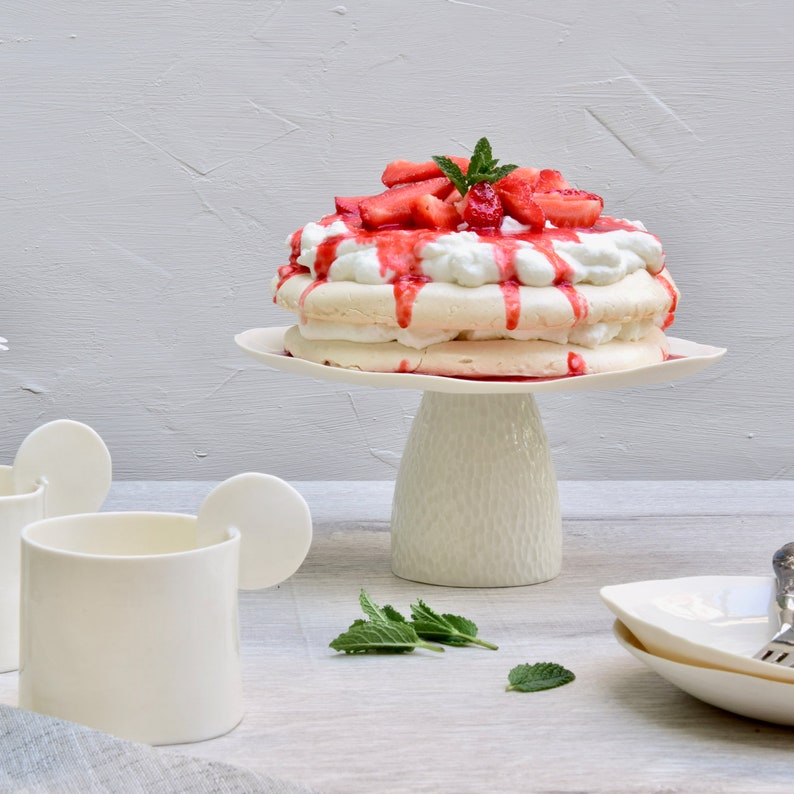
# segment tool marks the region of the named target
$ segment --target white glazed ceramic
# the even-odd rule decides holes
[[[297,567],[295,546],[287,542],[282,554],[283,533],[262,529],[262,518],[245,509],[254,501],[265,509],[264,527],[277,527],[280,502],[255,497],[257,488],[272,494],[271,484],[255,477],[229,480],[209,495],[201,533],[195,516],[146,512],[87,514],[46,519],[30,524],[22,532],[22,577],[19,706],[96,728],[129,740],[155,744],[194,742],[214,737],[231,730],[242,718],[237,596],[241,537],[253,529],[258,539],[248,550],[251,582],[273,581],[274,572],[288,575]],[[305,522],[296,525],[304,556],[308,548]],[[234,501],[235,492],[243,495],[242,509]]]
[[[317,379],[387,388],[401,388],[461,394],[520,394],[619,388],[665,382],[695,374],[716,362],[725,354],[725,349],[700,344],[668,336],[671,348],[671,358],[664,362],[620,372],[603,373],[547,380],[494,380],[480,381],[410,373],[373,373],[321,365],[287,355],[284,350],[283,337],[289,326],[278,327],[250,329],[235,336],[235,341],[242,350],[262,363],[277,370],[303,375]]]
[[[13,479],[16,491],[22,493],[46,482],[45,513],[47,517],[96,511],[101,507],[109,491],[112,480],[112,467],[109,451],[100,437],[92,428],[79,422],[63,419],[45,424],[31,432],[21,443],[13,462]]]
[[[399,577],[438,585],[480,587],[527,585],[550,580],[560,572],[562,556],[562,534],[556,476],[541,419],[532,394],[474,395],[425,392],[411,428],[396,481],[391,522],[392,570]]]
[[[46,517],[76,512],[91,512],[99,509],[107,496],[112,479],[110,455],[101,438],[89,426],[70,420],[56,420],[33,430],[21,443],[12,466],[0,466],[0,673],[17,669],[19,657],[20,532],[28,523]]]
[[[286,327],[250,329],[234,337],[242,350],[269,367],[315,378],[377,387],[418,389],[425,392],[405,448],[397,480],[391,521],[392,569],[400,577],[432,584],[470,587],[528,585],[551,579],[560,572],[562,536],[556,478],[543,425],[533,393],[615,388],[661,382],[694,374],[720,359],[725,350],[671,338],[672,358],[666,362],[627,371],[556,379],[481,381],[405,373],[371,373],[320,365],[284,354],[283,338]]]
[[[248,590],[269,587],[286,580],[297,570],[307,555],[312,539],[312,523],[309,509],[303,497],[287,483],[274,476],[257,473],[244,473],[231,478],[217,486],[206,498],[200,508],[197,517],[198,544],[203,545],[232,526],[241,530],[239,589]]]
[[[794,725],[794,684],[730,671],[687,664],[651,654],[620,620],[616,620],[613,629],[617,641],[628,652],[663,678],[683,691],[704,702],[739,715],[787,726]]]
[[[17,669],[19,657],[19,603],[20,581],[20,534],[26,525],[44,517],[44,485],[40,484],[23,493],[18,493],[13,486],[13,470],[11,466],[0,466],[0,673]]]
[[[600,592],[603,601],[651,653],[678,662],[723,669],[769,679],[794,683],[794,669],[765,663],[751,657],[778,631],[778,620],[774,606],[775,582],[774,577],[726,576],[701,576],[673,579],[644,581],[604,587]]]

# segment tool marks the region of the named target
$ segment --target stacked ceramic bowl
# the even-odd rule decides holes
[[[794,669],[757,660],[752,657],[779,631],[779,621],[775,603],[776,580],[772,577],[743,577],[704,576],[639,582],[604,587],[599,594],[617,618],[613,631],[622,647],[669,682],[702,701],[738,714],[783,725],[794,725]]]

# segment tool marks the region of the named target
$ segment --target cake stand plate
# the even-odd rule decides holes
[[[234,337],[241,349],[270,368],[319,379],[373,387],[418,389],[425,392],[408,437],[395,486],[391,523],[392,571],[400,577],[429,584],[470,587],[497,587],[535,584],[553,578],[560,572],[562,559],[562,533],[557,484],[548,442],[535,399],[534,393],[620,388],[665,382],[695,374],[719,360],[726,350],[670,337],[671,358],[664,362],[626,371],[550,379],[472,380],[407,373],[372,373],[326,366],[288,356],[282,342],[286,327],[250,329]]]

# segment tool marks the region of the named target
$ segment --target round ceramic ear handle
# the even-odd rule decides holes
[[[244,473],[224,481],[210,492],[199,509],[197,517],[197,544],[201,546],[217,542],[229,528],[236,528],[241,534],[240,555],[239,588],[245,590],[261,589],[281,583],[288,578],[298,569],[308,553],[312,538],[312,523],[310,511],[304,499],[294,488],[275,476],[257,473]]]
[[[44,501],[45,515],[49,517],[80,513],[96,512],[104,502],[112,483],[112,467],[110,454],[100,436],[91,428],[77,421],[63,419],[50,422],[35,429],[23,440],[14,459],[12,475],[15,491],[19,493],[29,492],[41,484],[45,485]]]

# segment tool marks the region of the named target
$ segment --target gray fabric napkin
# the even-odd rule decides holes
[[[149,746],[127,742],[104,733],[65,721],[0,704],[0,791],[18,794],[53,792],[60,794],[87,794],[91,792],[116,792],[150,794],[154,792],[175,792],[187,794],[312,794],[311,790],[302,786],[263,776],[226,764],[158,750]]]

